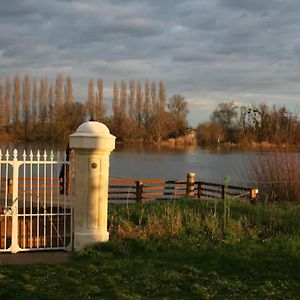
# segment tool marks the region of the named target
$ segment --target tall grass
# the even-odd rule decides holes
[[[267,202],[300,202],[300,161],[295,152],[292,152],[286,149],[279,149],[271,153],[262,154],[250,159],[250,168],[248,176],[253,185],[259,187],[259,194],[261,199]]]
[[[224,202],[221,200],[216,203],[212,201],[198,200],[193,201],[187,200],[172,202],[150,204],[143,206],[136,205],[130,206],[129,210],[124,206],[110,206],[109,220],[111,236],[118,238],[167,239],[177,237],[188,239],[195,237],[209,237],[215,240],[224,241],[232,241],[251,238],[258,239],[269,237],[275,234],[284,233],[292,234],[291,233],[300,231],[300,206],[284,204],[280,205],[270,204],[266,205],[262,204],[252,205],[253,204],[228,199],[227,204],[230,208],[230,212],[227,211],[226,221],[224,224]]]

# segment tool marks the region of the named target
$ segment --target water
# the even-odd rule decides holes
[[[168,149],[142,148],[136,148],[133,147],[117,149],[111,154],[110,173],[112,177],[131,178],[176,179],[184,179],[187,172],[195,172],[198,179],[215,182],[223,182],[225,176],[230,176],[232,181],[237,182],[247,181],[246,171],[249,166],[250,160],[258,153],[251,151],[243,152],[235,150],[216,149],[192,148],[181,150]]]
[[[260,152],[256,151],[240,151],[235,149],[213,148],[203,148],[197,147],[181,149],[182,150],[175,149],[134,146],[130,147],[118,147],[111,153],[110,168],[110,177],[145,179],[143,178],[160,179],[185,179],[188,172],[195,172],[198,179],[213,182],[224,182],[224,176],[230,176],[232,183],[247,183],[247,169],[249,168],[250,160],[254,158]],[[11,144],[1,145],[2,153],[8,148],[12,153],[13,148],[17,148],[22,155],[24,149],[28,152],[31,148],[35,151],[38,149],[43,150],[59,150],[64,151],[66,145],[28,144],[19,144],[15,145]]]

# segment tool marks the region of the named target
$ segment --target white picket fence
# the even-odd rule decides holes
[[[73,239],[72,235],[73,231],[73,210],[71,184],[71,176],[70,163],[65,154],[44,151],[41,155],[40,150],[35,153],[32,151],[20,153],[15,149],[12,154],[7,150],[4,155],[0,149],[0,176],[1,180],[0,197],[0,252],[9,252],[16,253],[21,251],[40,250],[56,250],[61,249],[68,250],[72,250]]]

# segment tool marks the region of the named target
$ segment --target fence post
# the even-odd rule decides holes
[[[194,192],[195,188],[195,178],[196,174],[191,172],[189,173],[187,173],[187,181],[186,192],[186,196],[193,197],[195,196]]]
[[[198,182],[197,187],[197,198],[200,199],[201,197],[201,182]]]
[[[136,203],[142,203],[143,201],[143,183],[140,181],[136,181]]]
[[[225,185],[222,185],[221,199],[223,199],[224,201],[225,197]]]
[[[77,129],[75,133],[70,136],[70,148],[74,148],[75,158],[75,176],[73,188],[75,197],[74,198],[74,250],[77,251],[87,246],[97,242],[103,242],[109,240],[109,233],[107,229],[108,197],[109,163],[109,156],[111,152],[115,147],[115,137],[111,135],[108,128],[102,123],[92,121],[81,124]]]
[[[253,203],[257,201],[257,196],[258,190],[256,189],[250,189],[250,201]]]

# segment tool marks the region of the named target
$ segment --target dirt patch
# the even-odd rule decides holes
[[[38,264],[62,264],[68,262],[71,258],[72,254],[71,252],[61,251],[39,251],[41,252],[19,253],[15,254],[9,253],[4,253],[0,254],[0,266],[3,265],[15,265]]]

